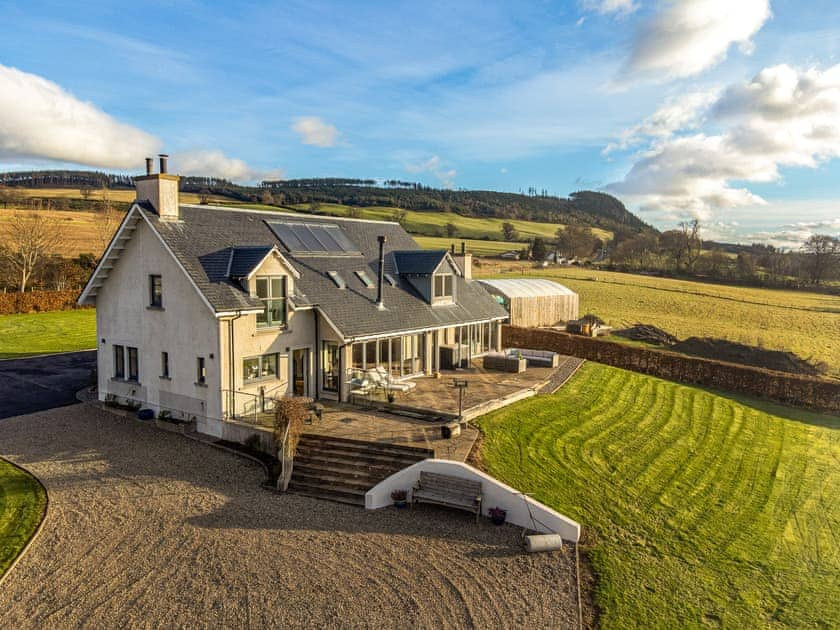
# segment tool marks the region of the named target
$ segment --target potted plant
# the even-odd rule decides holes
[[[405,508],[407,505],[407,498],[408,494],[406,490],[402,489],[396,489],[391,492],[391,495],[390,495],[395,507],[400,508]]]
[[[500,507],[496,506],[489,509],[488,512],[490,518],[493,524],[497,525],[501,525],[505,523],[507,511]]]
[[[387,393],[387,399],[389,404],[393,404],[395,402],[396,396],[395,392],[394,391],[389,389]]]

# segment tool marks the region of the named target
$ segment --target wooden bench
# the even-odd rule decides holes
[[[441,505],[461,509],[475,513],[477,520],[481,513],[482,489],[481,482],[433,472],[421,471],[419,479],[412,491],[412,505],[419,502]]]

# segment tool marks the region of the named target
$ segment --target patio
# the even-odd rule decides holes
[[[539,391],[565,364],[566,357],[561,357],[560,366],[555,368],[529,366],[524,373],[511,373],[483,369],[481,359],[473,360],[470,369],[442,370],[440,378],[424,377],[413,379],[414,388],[406,392],[395,391],[394,407],[410,409],[457,418],[459,410],[459,389],[453,386],[453,380],[466,381],[467,386],[463,391],[463,415],[467,420],[504,404],[493,406],[494,402],[514,401],[521,392],[523,396],[530,393]],[[361,406],[374,405],[388,405],[386,392],[380,389],[373,392],[353,397],[353,403]]]

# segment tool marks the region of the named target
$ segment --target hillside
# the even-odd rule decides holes
[[[373,180],[322,178],[262,182],[261,186],[243,186],[221,179],[205,177],[184,177],[181,181],[181,192],[196,194],[199,198],[222,197],[233,201],[283,206],[299,206],[303,204],[333,204],[356,207],[392,207],[415,212],[443,212],[456,217],[527,221],[563,225],[570,224],[584,225],[610,232],[620,229],[639,231],[653,229],[626,209],[619,200],[607,194],[590,191],[574,192],[567,198],[538,194],[522,194],[505,192],[434,189],[415,183],[390,181],[380,184]],[[88,171],[28,171],[0,173],[0,203],[6,203],[20,189],[70,189],[83,190],[87,193],[105,188],[115,191],[133,189],[132,176]]]

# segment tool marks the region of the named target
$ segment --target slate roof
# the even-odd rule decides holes
[[[447,250],[401,250],[392,252],[397,269],[400,274],[417,275],[424,275],[431,274],[435,271],[447,254]]]
[[[229,276],[233,278],[240,278],[247,277],[262,261],[268,254],[272,248],[268,246],[254,246],[250,247],[235,247],[230,250],[231,254]]]
[[[397,223],[319,217],[299,214],[236,210],[209,206],[181,205],[181,221],[160,221],[156,214],[146,211],[146,216],[217,313],[261,306],[260,301],[250,296],[229,275],[228,266],[233,252],[235,262],[241,254],[242,268],[246,267],[258,251],[266,251],[275,246],[298,272],[292,303],[296,306],[312,305],[321,311],[346,338],[377,335],[505,318],[509,315],[479,284],[455,275],[457,304],[432,306],[421,297],[406,279],[397,274],[396,253],[410,252],[412,260],[423,261],[424,270],[436,257],[438,264],[446,252],[424,252]],[[267,225],[265,221],[279,221],[338,224],[350,240],[358,246],[361,254],[337,256],[296,256],[286,248]],[[383,291],[384,310],[376,307],[377,287],[367,288],[354,272],[365,269],[376,284],[378,260],[378,235],[386,236],[385,272],[397,279],[396,287],[384,282]],[[340,290],[327,275],[327,271],[337,271],[348,285]]]

